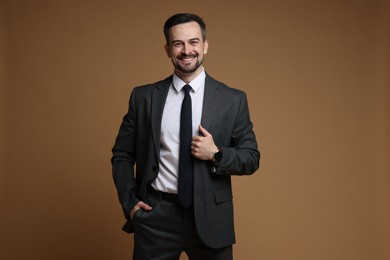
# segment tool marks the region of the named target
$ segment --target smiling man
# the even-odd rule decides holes
[[[207,52],[208,46],[208,42],[202,35],[200,26],[196,21],[180,24],[179,24],[168,29],[167,42],[165,48],[168,56],[172,61],[175,68],[175,74],[181,78],[190,76],[195,77],[200,74],[203,69],[201,66],[203,62],[203,57]],[[191,81],[194,78],[190,78],[187,83]]]
[[[198,15],[184,13],[174,15],[167,20],[164,26],[164,32],[166,40],[165,50],[174,67],[174,74],[159,82],[134,88],[130,97],[128,112],[124,117],[112,151],[113,177],[126,220],[123,230],[134,234],[134,248],[133,259],[139,260],[158,259],[178,259],[183,251],[192,259],[200,259],[225,260],[232,259],[232,246],[235,242],[231,180],[231,175],[250,175],[258,169],[260,157],[255,136],[249,114],[247,99],[244,92],[231,88],[209,76],[202,66],[208,47],[205,23]]]

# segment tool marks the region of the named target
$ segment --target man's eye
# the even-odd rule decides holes
[[[196,45],[200,42],[196,41],[192,41],[191,43],[192,45]]]

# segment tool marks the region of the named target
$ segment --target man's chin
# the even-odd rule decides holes
[[[189,74],[194,72],[202,65],[200,64],[191,68],[186,68],[179,66],[175,68],[177,69],[182,73]]]

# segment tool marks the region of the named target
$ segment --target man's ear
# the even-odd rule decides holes
[[[170,49],[169,51],[169,47],[166,43],[164,46],[166,54],[167,54],[168,58],[171,58]]]
[[[209,45],[207,40],[205,40],[204,43],[204,47],[203,54],[207,54]]]

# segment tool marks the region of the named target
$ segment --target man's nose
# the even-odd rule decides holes
[[[190,54],[192,50],[191,44],[190,46],[188,43],[185,43],[183,46],[182,53],[185,54]]]

